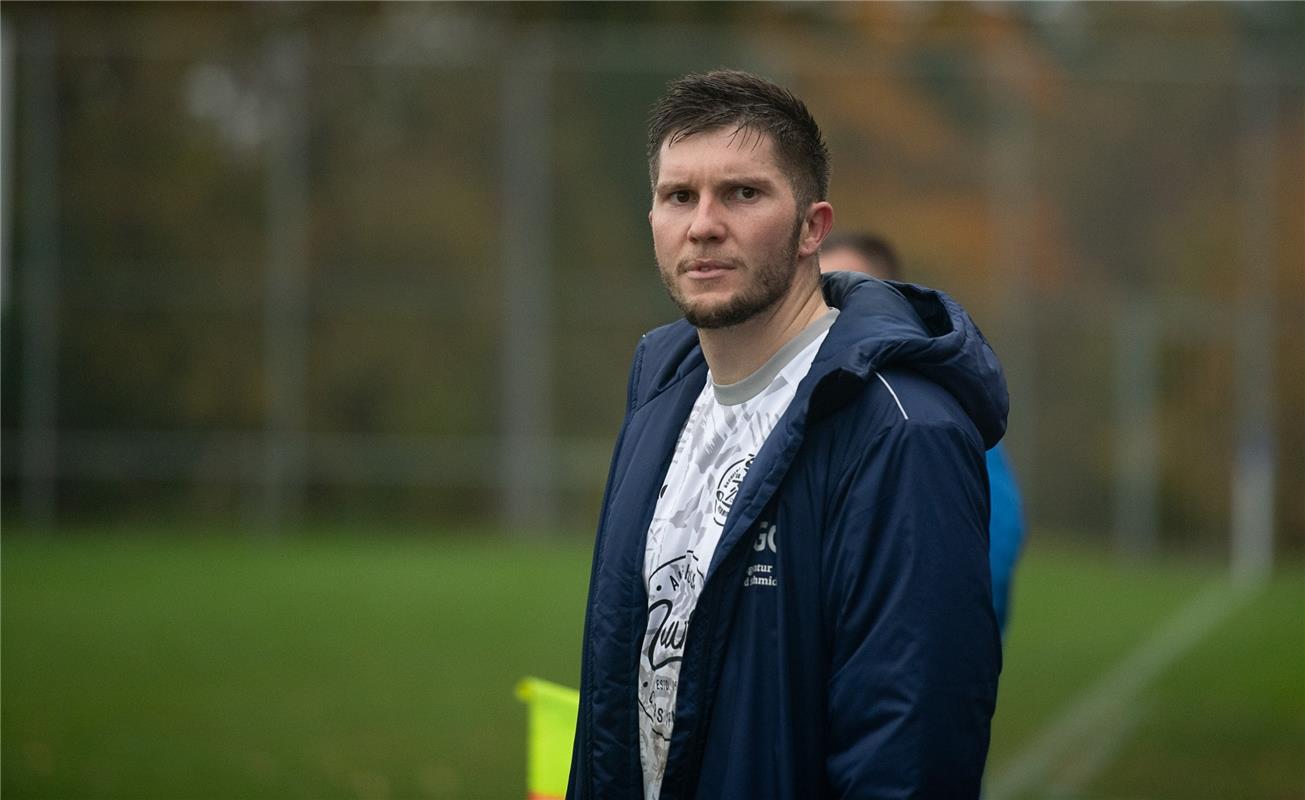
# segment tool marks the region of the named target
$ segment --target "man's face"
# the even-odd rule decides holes
[[[770,136],[724,128],[692,135],[671,145],[661,144],[659,171],[649,217],[661,279],[689,322],[700,329],[734,326],[773,306],[791,289],[796,268],[798,240],[802,226],[791,184],[779,165]]]

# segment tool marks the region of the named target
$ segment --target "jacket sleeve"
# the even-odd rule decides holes
[[[626,415],[616,442],[604,492],[599,528],[596,533],[582,643],[580,695],[566,795],[567,800],[583,800],[602,793],[595,788],[605,778],[611,780],[610,776],[596,775],[592,755],[594,749],[593,708],[592,663],[596,657],[593,650],[602,644],[591,639],[592,616],[595,612],[595,599],[598,588],[598,572],[604,545],[602,519],[610,504],[618,459],[630,417],[639,400],[647,342],[646,336],[640,342],[635,351],[627,384]]]
[[[839,481],[831,506],[824,553],[824,626],[829,649],[827,776],[836,796],[846,798],[978,798],[1002,657],[990,590],[987,536],[988,494],[982,444],[974,428],[956,419],[925,419],[900,419],[876,432]]]

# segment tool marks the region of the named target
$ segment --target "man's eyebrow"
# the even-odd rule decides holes
[[[754,186],[760,188],[772,188],[776,185],[776,181],[769,177],[760,174],[738,173],[736,174],[726,175],[712,183],[716,186]],[[656,192],[664,192],[683,189],[690,190],[695,189],[690,179],[669,179],[658,181],[654,188]]]
[[[683,189],[687,189],[691,188],[686,180],[678,180],[668,179],[666,180],[659,180],[654,187],[655,191],[660,192]]]
[[[766,188],[773,187],[776,182],[770,178],[763,175],[751,175],[742,173],[734,176],[728,176],[722,182],[729,185],[744,185],[761,187]]]

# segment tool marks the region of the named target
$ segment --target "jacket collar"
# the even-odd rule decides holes
[[[848,381],[826,380],[836,372],[856,385],[872,378],[876,371],[891,367],[912,369],[942,386],[954,395],[980,432],[986,447],[994,446],[1004,434],[1008,405],[1005,380],[994,352],[964,309],[945,293],[911,284],[878,280],[850,272],[835,272],[821,276],[826,302],[841,311],[813,364],[807,380],[821,394],[828,388],[828,396],[817,396],[814,402],[821,409],[836,407],[850,388]],[[681,320],[646,334],[644,363],[632,395],[633,408],[641,406],[674,383],[700,370],[704,363],[695,328]]]

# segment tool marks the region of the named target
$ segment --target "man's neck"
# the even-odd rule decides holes
[[[785,344],[828,310],[818,280],[804,280],[798,277],[792,290],[773,306],[743,323],[725,328],[699,329],[699,340],[713,380],[718,384],[731,384],[742,380],[756,371]]]

